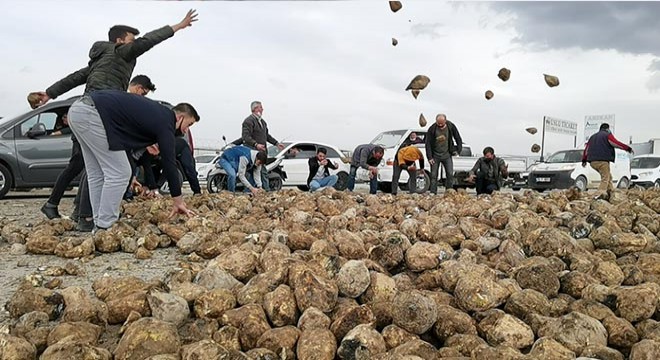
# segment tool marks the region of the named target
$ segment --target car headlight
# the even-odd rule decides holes
[[[642,177],[651,176],[652,174],[652,172],[642,172],[641,174],[640,172],[638,176]]]
[[[568,171],[570,170],[571,171],[575,169],[577,167],[574,165],[565,165],[561,167],[561,170]]]

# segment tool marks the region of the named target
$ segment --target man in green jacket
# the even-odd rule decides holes
[[[86,84],[84,96],[75,102],[80,102],[89,97],[90,93],[96,90],[127,90],[137,58],[156,45],[172,36],[178,31],[191,26],[193,22],[197,21],[197,14],[195,10],[190,10],[181,22],[171,26],[165,26],[148,33],[138,39],[134,37],[140,33],[137,29],[123,25],[116,25],[110,28],[108,35],[108,41],[98,41],[93,44],[89,53],[90,60],[87,66],[69,75],[52,85],[43,92],[37,92],[39,99],[37,106],[43,105],[51,99],[55,98],[82,84]],[[59,217],[57,206],[47,203],[40,209],[49,218]],[[90,231],[93,226],[91,218],[79,218],[78,230]],[[79,192],[85,188],[79,187]]]

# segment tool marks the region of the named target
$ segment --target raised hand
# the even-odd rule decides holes
[[[184,18],[181,22],[173,26],[172,27],[175,32],[186,28],[192,26],[192,23],[198,21],[197,17],[198,15],[195,9],[190,9]]]

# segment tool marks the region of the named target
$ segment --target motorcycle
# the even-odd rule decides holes
[[[283,181],[287,178],[286,174],[281,165],[283,158],[268,158],[265,166],[268,172],[269,186],[271,191],[277,191],[282,189]],[[227,189],[227,175],[225,170],[217,162],[215,165],[216,168],[209,173],[207,180],[207,189],[209,193],[216,193]],[[244,186],[240,181],[236,181],[236,191],[239,192],[244,190]],[[230,145],[225,146],[223,150],[235,144],[230,142]]]

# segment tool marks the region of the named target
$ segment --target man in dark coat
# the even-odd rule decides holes
[[[453,180],[454,174],[452,157],[460,154],[462,150],[462,140],[459,132],[457,128],[452,122],[448,121],[445,114],[437,114],[435,123],[429,127],[426,137],[426,146],[425,144],[427,158],[431,166],[431,176],[430,193],[437,194],[439,166],[442,164],[446,175],[445,188],[449,189],[453,187]]]
[[[593,169],[599,173],[601,179],[598,191],[599,191],[597,198],[602,198],[608,200],[614,188],[612,181],[612,176],[610,170],[610,162],[615,162],[615,147],[626,151],[632,153],[633,151],[631,147],[618,141],[613,135],[610,130],[609,124],[603,123],[600,127],[599,131],[590,137],[583,153],[582,162],[583,168],[589,163]]]
[[[508,166],[503,159],[496,157],[492,147],[486,147],[483,151],[483,157],[479,158],[469,173],[468,181],[472,182],[476,180],[476,188],[477,194],[492,194],[493,191],[498,190],[503,186],[504,179],[508,177]]]
[[[359,169],[368,173],[370,188],[370,194],[376,194],[378,187],[378,167],[384,154],[384,148],[374,144],[364,144],[356,147],[353,153],[347,187],[350,192],[354,190],[357,173]]]
[[[262,117],[263,111],[262,103],[258,101],[253,101],[250,106],[251,110],[251,114],[242,122],[242,144],[255,150],[263,152],[267,152],[267,143],[275,145],[281,150],[284,149],[284,145],[279,143],[273,136],[269,134],[267,123],[265,121]],[[266,166],[261,166],[261,180],[264,191],[270,191],[268,176],[268,171]]]

